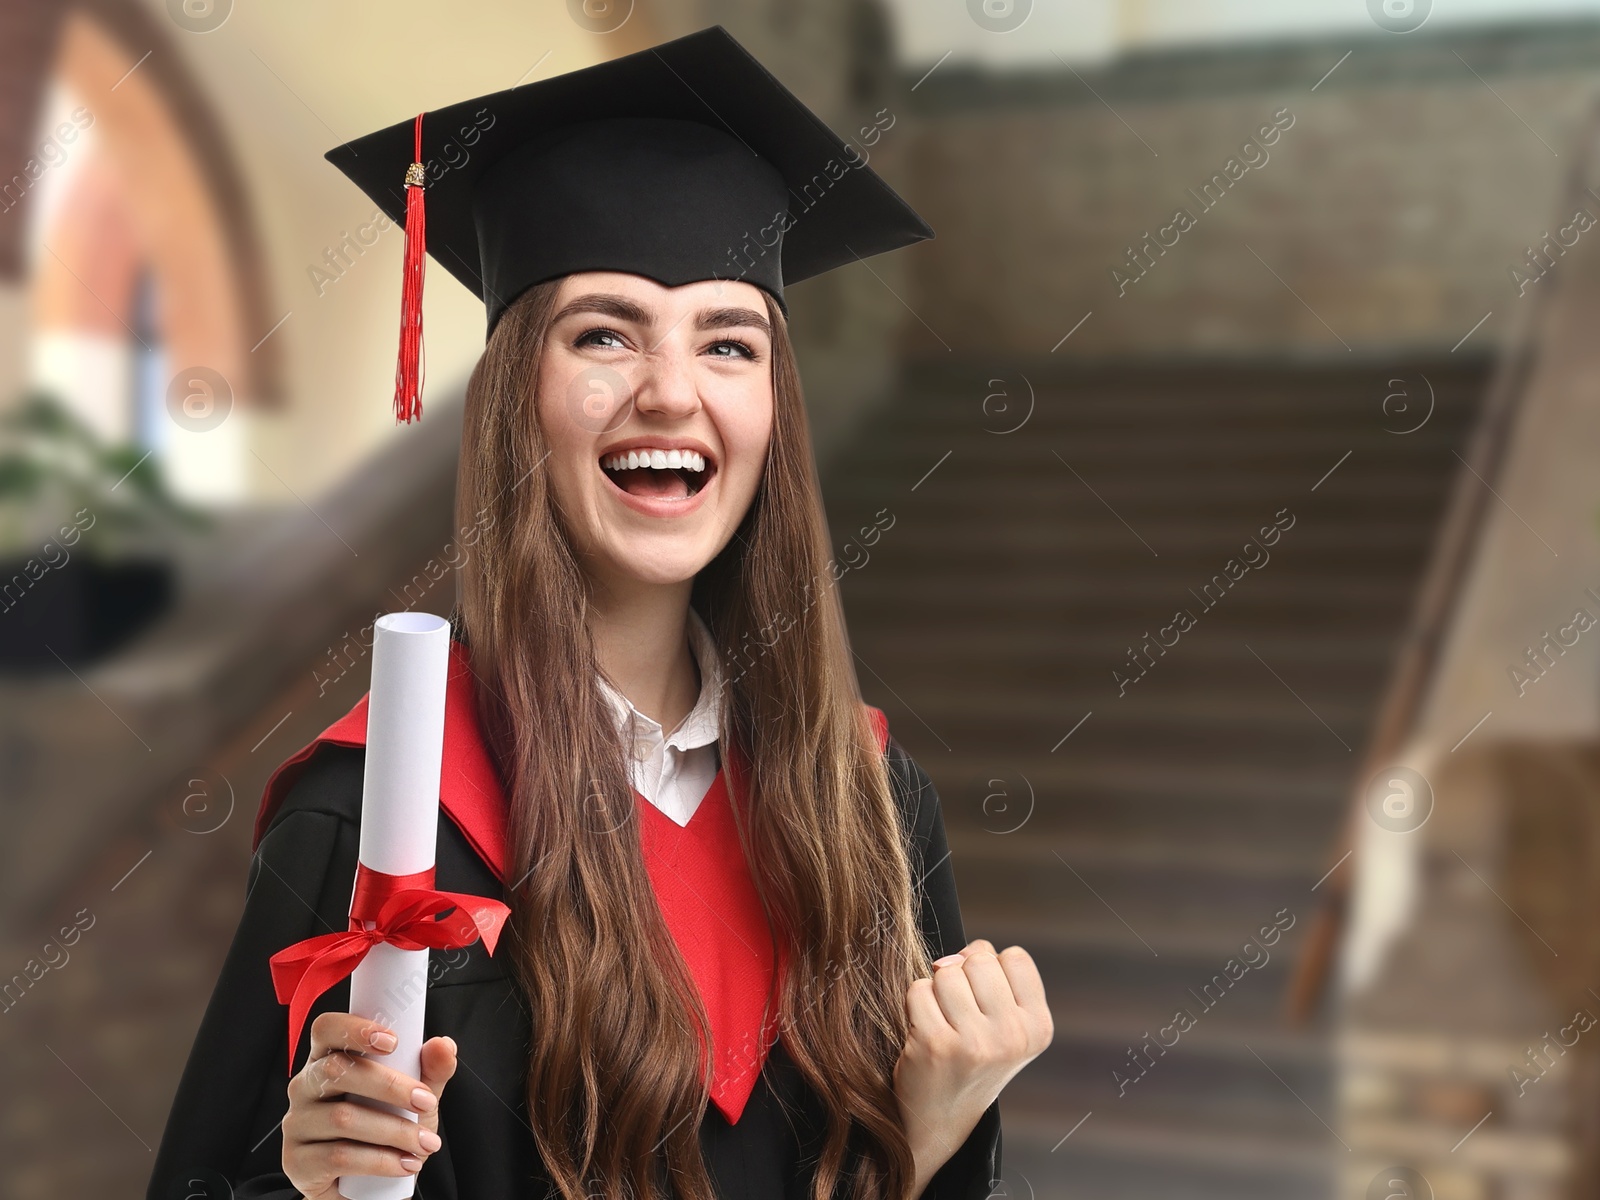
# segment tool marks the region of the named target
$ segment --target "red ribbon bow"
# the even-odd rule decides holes
[[[358,862],[350,914],[350,930],[307,938],[271,955],[270,968],[278,1001],[290,1005],[288,1053],[290,1074],[304,1021],[313,1002],[331,987],[348,976],[376,944],[386,942],[404,950],[465,948],[481,937],[491,955],[510,910],[504,903],[483,896],[434,890],[435,868],[403,876],[378,872]],[[367,920],[376,923],[370,930],[365,927]]]

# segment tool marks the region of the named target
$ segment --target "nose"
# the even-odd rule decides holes
[[[691,415],[701,407],[690,353],[665,341],[645,354],[634,384],[634,400],[637,411],[657,413],[665,417],[679,417]]]

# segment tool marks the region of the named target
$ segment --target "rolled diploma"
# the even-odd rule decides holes
[[[380,617],[374,625],[359,858],[368,868],[390,874],[411,874],[435,866],[450,634],[448,620],[425,612],[397,612]],[[381,1022],[396,1033],[397,1048],[387,1055],[367,1055],[408,1076],[419,1078],[429,950],[405,950],[385,943],[375,945],[350,976],[350,1012]],[[340,1176],[338,1193],[349,1200],[401,1200],[414,1194],[416,1176]],[[415,1120],[416,1112],[353,1096],[356,1101]]]

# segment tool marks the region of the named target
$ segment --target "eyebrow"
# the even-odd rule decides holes
[[[696,329],[703,331],[734,327],[755,327],[770,337],[771,329],[768,321],[753,310],[742,307],[724,307],[702,311]]]
[[[575,298],[556,315],[553,323],[581,313],[595,313],[608,316],[620,321],[646,325],[650,324],[650,314],[636,302],[624,296],[607,293],[590,293]],[[701,331],[738,327],[754,327],[770,337],[771,329],[768,320],[750,308],[739,306],[726,306],[701,311],[695,328]]]

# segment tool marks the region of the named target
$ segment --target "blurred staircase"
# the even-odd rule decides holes
[[[1066,367],[1056,364],[917,366],[823,474],[861,687],[940,789],[969,936],[1026,945],[1044,972],[1057,1032],[1052,1046],[1004,1094],[1004,1195],[1116,1200],[1327,1198],[1345,1150],[1335,1132],[1326,1013],[1299,1031],[1280,1020],[1286,978],[1320,895],[1316,894],[1453,471],[1487,373],[1483,363],[1457,361],[1357,367],[1220,365]],[[1244,552],[1248,540],[1277,521],[1286,526],[1274,544]],[[1245,949],[1275,919],[1289,927],[1276,943]],[[1171,624],[1181,608],[1194,619],[1187,631]]]

